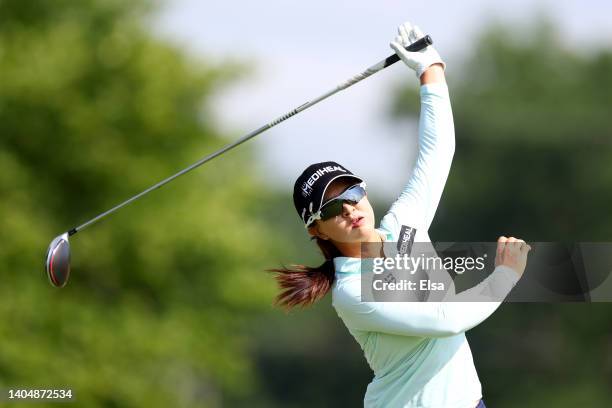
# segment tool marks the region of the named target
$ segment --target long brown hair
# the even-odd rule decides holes
[[[325,258],[325,262],[317,267],[310,267],[302,265],[292,265],[292,268],[281,267],[267,270],[275,274],[275,278],[281,290],[275,300],[275,305],[280,306],[287,310],[297,306],[305,307],[312,304],[326,295],[330,290],[335,278],[335,270],[333,262],[333,258],[342,255],[332,242],[317,237],[313,237]]]

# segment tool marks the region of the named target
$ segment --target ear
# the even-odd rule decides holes
[[[324,240],[329,240],[328,236],[320,232],[319,227],[317,222],[314,222],[316,223],[308,228],[308,233],[314,238],[320,238]]]

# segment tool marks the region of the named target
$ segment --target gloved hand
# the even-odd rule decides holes
[[[424,35],[417,25],[413,26],[410,22],[406,22],[398,27],[398,31],[399,35],[390,43],[391,47],[404,62],[409,67],[416,71],[417,78],[420,78],[424,71],[430,66],[436,63],[440,63],[445,68],[445,64],[438,53],[432,45],[429,46],[418,52],[409,52],[404,48],[411,44],[424,36]]]

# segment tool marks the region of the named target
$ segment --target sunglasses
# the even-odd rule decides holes
[[[359,183],[348,188],[340,194],[324,203],[320,210],[321,220],[327,220],[342,214],[343,210],[343,204],[346,203],[353,205],[357,204],[360,201],[366,196],[365,183]]]

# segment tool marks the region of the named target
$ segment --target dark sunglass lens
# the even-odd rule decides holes
[[[346,202],[354,205],[361,201],[366,194],[365,189],[360,185],[354,185],[346,190],[341,194],[324,205],[321,210],[321,219],[326,220],[342,214],[343,208],[343,204]]]
[[[334,199],[325,205],[321,210],[321,219],[326,220],[334,217],[341,214],[343,206],[343,201]]]

